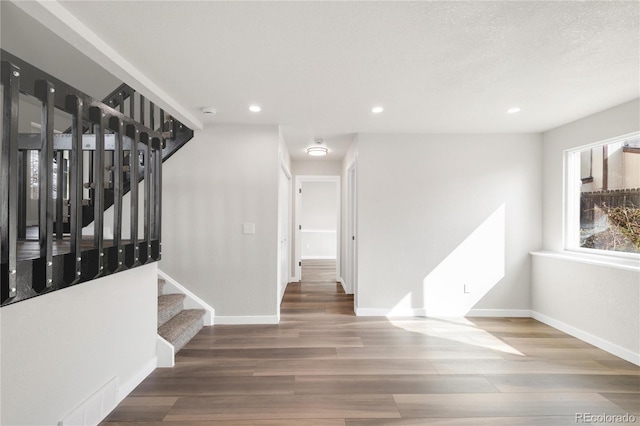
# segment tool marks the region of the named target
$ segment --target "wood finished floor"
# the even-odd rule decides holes
[[[330,281],[335,275],[331,262],[307,261],[303,267],[303,282],[288,285],[282,307],[280,325],[235,326],[221,325],[205,328],[177,354],[174,369],[157,369],[108,416],[103,425],[189,426],[220,425],[240,426],[267,425],[299,426],[422,425],[576,425],[576,413],[611,414],[633,414],[640,423],[640,368],[581,341],[531,319],[473,318],[446,319],[424,318],[389,319],[354,317],[352,296],[344,294],[340,285]]]
[[[40,255],[39,230],[37,226],[29,226],[26,230],[26,239],[19,239],[17,242],[17,260],[21,261],[33,259],[38,259]],[[71,253],[71,238],[69,234],[65,234],[62,240],[57,240],[54,233],[52,244],[52,255],[55,256]],[[81,251],[88,251],[96,248],[93,235],[84,235],[80,241]],[[103,239],[103,248],[113,247],[114,243],[114,239]],[[122,244],[126,245],[130,243],[130,240],[122,240]]]

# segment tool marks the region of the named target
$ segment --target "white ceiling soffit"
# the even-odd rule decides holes
[[[40,0],[36,1],[11,1],[18,7],[80,51],[85,55],[119,79],[127,84],[186,125],[194,129],[203,129],[203,123],[183,107],[158,85],[147,77],[134,65],[121,55],[83,23],[55,0]]]

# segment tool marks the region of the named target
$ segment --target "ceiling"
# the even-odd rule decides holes
[[[304,150],[317,138],[323,138],[330,150],[329,160],[341,158],[355,133],[381,132],[396,133],[503,133],[544,131],[638,97],[640,78],[640,2],[507,1],[381,2],[340,1],[322,2],[266,2],[162,1],[158,2],[66,1],[59,3],[91,31],[92,36],[114,49],[125,61],[166,93],[185,113],[195,117],[192,124],[235,123],[280,125],[293,159],[305,158]],[[200,110],[207,105],[217,109],[216,116],[204,116]],[[254,114],[247,109],[252,104],[259,104],[263,111]],[[380,115],[370,112],[378,104],[385,109]],[[506,110],[517,105],[521,112],[507,115]]]

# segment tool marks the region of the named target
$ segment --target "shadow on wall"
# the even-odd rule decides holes
[[[505,275],[505,205],[502,204],[437,266],[424,278],[422,288],[423,299],[422,305],[427,316],[451,316],[460,317],[466,315]],[[402,315],[411,309],[414,304],[420,304],[418,300],[414,301],[412,293],[408,293],[390,312],[389,316]]]

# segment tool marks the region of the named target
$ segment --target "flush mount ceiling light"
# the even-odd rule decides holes
[[[522,110],[518,107],[512,107],[507,110],[508,115],[509,114],[514,114],[519,112]]]
[[[261,107],[258,105],[254,105],[256,104],[249,106],[249,110],[256,113],[261,111]]]
[[[328,149],[327,147],[322,145],[323,141],[322,139],[317,139],[314,142],[317,144],[315,145],[307,148],[307,154],[311,156],[323,156],[327,154],[328,153]]]
[[[202,113],[206,115],[215,115],[217,114],[217,110],[213,107],[203,107],[202,109]]]
[[[384,111],[384,108],[381,106],[374,106],[371,111],[372,113],[377,114],[378,114]]]

